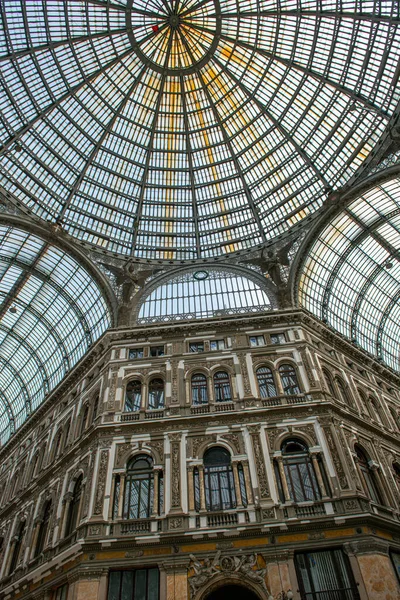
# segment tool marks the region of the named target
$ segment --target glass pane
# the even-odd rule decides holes
[[[111,571],[109,575],[108,600],[120,600],[121,573],[122,572],[115,572]]]

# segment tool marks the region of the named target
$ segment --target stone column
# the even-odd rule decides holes
[[[205,485],[204,478],[204,468],[203,464],[198,466],[199,472],[200,494],[200,511],[205,511],[206,509]]]
[[[235,490],[237,502],[237,508],[241,508],[242,509],[244,508],[242,499],[241,495],[239,478],[238,469],[238,463],[239,462],[236,461],[232,462],[232,466],[234,479]]]
[[[122,520],[123,516],[124,499],[125,493],[126,477],[126,473],[122,473],[121,475],[120,473],[120,488],[118,506],[118,511],[117,518]]]
[[[317,452],[310,452],[312,462],[317,481],[320,489],[321,493],[323,499],[328,498],[328,497],[325,486],[323,480],[318,458]]]
[[[260,425],[250,425],[248,429],[252,442],[252,446],[254,458],[254,463],[257,475],[260,498],[260,502],[270,498],[270,494],[265,464],[264,454],[260,438]]]
[[[390,507],[391,507],[391,503],[388,496],[386,489],[386,483],[383,476],[381,467],[378,465],[374,464],[371,468],[374,472],[378,484],[378,488],[385,506]]]
[[[189,466],[187,470],[188,484],[188,503],[189,511],[194,511],[195,509],[195,502],[194,481],[194,468],[193,466]]]
[[[284,495],[285,501],[290,503],[291,499],[289,491],[285,472],[283,462],[283,458],[280,452],[279,455],[275,456],[275,458],[277,461],[280,477]]]
[[[69,511],[70,504],[72,500],[73,494],[72,492],[67,492],[64,496],[62,503],[63,505],[60,527],[60,537],[62,540],[65,536],[66,527],[67,523],[67,519]]]
[[[158,469],[154,469],[154,485],[153,504],[152,515],[150,515],[154,518],[158,516],[159,514],[158,508],[159,502],[159,478],[160,470]]]
[[[37,541],[40,528],[40,525],[42,521],[41,517],[37,517],[34,521],[33,528],[31,544],[30,553],[29,559],[32,560],[35,556]]]
[[[248,504],[253,504],[254,502],[253,493],[249,468],[249,465],[247,461],[242,461],[243,470],[244,474],[246,489]]]

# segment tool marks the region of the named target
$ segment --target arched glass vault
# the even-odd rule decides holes
[[[6,189],[35,216],[59,224],[74,237],[110,251],[143,259],[184,260],[217,256],[263,244],[288,230],[318,210],[329,192],[344,185],[368,157],[397,109],[398,99],[399,26],[398,3],[378,1],[348,2],[291,1],[197,0],[171,2],[160,0],[64,0],[11,0],[2,4],[0,40],[0,103],[3,111],[0,126],[0,167]]]
[[[400,371],[400,178],[396,178],[371,188],[337,212],[319,232],[304,261],[299,279],[298,298],[300,304],[374,356],[395,370]]]
[[[240,267],[229,266],[219,267],[205,265],[196,269],[180,269],[168,275],[159,276],[145,289],[138,305],[137,318],[137,323],[147,323],[178,320],[186,320],[217,317],[238,314],[245,314],[277,309],[276,293],[274,287],[268,280],[257,272]]]
[[[42,402],[47,394],[61,381],[66,374],[84,355],[90,347],[110,325],[112,320],[110,309],[98,284],[78,260],[48,241],[13,225],[0,224],[0,442],[4,443],[7,439]]]

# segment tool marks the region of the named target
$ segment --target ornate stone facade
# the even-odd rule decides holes
[[[160,573],[160,600],[204,600],[222,584],[244,585],[262,600],[292,590],[295,600],[300,600],[298,573],[295,567],[298,553],[338,548],[349,558],[361,600],[375,600],[366,570],[376,549],[380,568],[391,590],[397,585],[393,569],[389,575],[390,553],[400,551],[399,483],[392,466],[400,458],[400,431],[367,419],[329,394],[317,365],[333,360],[329,350],[334,341],[338,369],[344,371],[354,398],[361,379],[381,400],[382,409],[389,414],[388,406],[400,408],[399,380],[379,367],[379,385],[373,369],[363,365],[363,355],[352,348],[351,358],[343,341],[300,311],[228,318],[215,324],[202,323],[204,353],[186,353],[186,338],[198,335],[197,324],[174,324],[110,332],[105,336],[101,367],[91,379],[93,365],[89,360],[79,377],[71,375],[40,409],[40,419],[34,415],[0,451],[1,468],[0,475],[0,600],[47,598],[62,584],[69,584],[69,600],[91,599],[107,600],[108,569],[158,568]],[[314,499],[303,502],[294,499],[282,448],[288,439],[300,440],[310,450],[308,466],[314,470],[316,490]],[[154,469],[150,478],[153,491],[151,508],[145,516],[127,510],[128,479],[127,464],[138,455],[147,457]],[[206,449],[221,446],[229,455],[231,505],[211,508],[208,471],[202,460]],[[279,391],[278,367],[283,358],[294,366],[302,394],[261,397],[255,374],[257,365],[269,364]],[[67,441],[56,456],[52,444],[62,424],[78,422],[80,406],[90,402],[101,388],[96,419],[89,419],[83,432],[71,425]],[[355,457],[355,443],[367,453],[377,485],[382,489],[382,505],[368,498]],[[244,400],[234,396],[234,402],[216,403],[212,373],[226,369],[233,392],[243,384]],[[170,384],[168,406],[151,410],[147,404],[148,384],[152,376]],[[125,384],[132,376],[143,381],[141,405],[138,411],[124,411]],[[208,405],[192,405],[191,375],[198,369],[207,376]],[[51,496],[53,502],[46,547],[37,555],[35,550],[45,499]],[[247,330],[267,337],[272,330],[286,333],[281,346],[250,347]],[[75,531],[67,533],[75,482],[82,474],[82,489]],[[165,356],[151,358],[147,350],[143,359],[128,359],[130,346],[164,345]],[[20,521],[24,517],[27,525],[18,555],[17,568],[10,572]],[[227,359],[210,351],[209,339],[225,339]],[[362,364],[364,376],[344,364]],[[12,484],[24,464],[24,473],[15,489]],[[388,600],[397,600],[395,591],[390,591]],[[46,447],[42,462],[37,459]]]

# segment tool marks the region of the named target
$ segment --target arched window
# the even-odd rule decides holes
[[[290,364],[282,364],[279,368],[279,372],[281,379],[283,390],[285,395],[296,395],[301,393],[298,383],[296,371],[294,367]]]
[[[191,380],[192,402],[193,405],[208,404],[207,380],[206,376],[201,373],[197,373],[192,376]]]
[[[277,396],[277,393],[273,375],[272,370],[264,366],[257,369],[256,374],[261,398],[267,398]]]
[[[35,552],[35,556],[38,556],[43,550],[45,545],[48,529],[50,519],[52,502],[49,500],[45,503],[43,512],[42,519],[39,526],[37,541]]]
[[[371,411],[371,417],[376,421],[381,424],[383,424],[381,413],[381,409],[379,405],[377,400],[372,396],[370,396],[369,399],[369,403]]]
[[[129,412],[139,411],[141,406],[142,388],[141,382],[138,380],[133,380],[128,382],[126,389],[125,398],[125,404],[124,411]]]
[[[324,368],[323,370],[322,368],[323,375],[328,388],[329,393],[332,397],[336,397],[335,389],[333,383],[333,381],[331,375],[328,370]]]
[[[370,410],[369,412],[366,396],[362,390],[358,388],[357,387],[357,391],[360,399],[362,412],[365,416],[370,417]]]
[[[219,371],[214,374],[214,387],[215,401],[217,402],[232,401],[232,397],[231,390],[230,381],[228,373],[223,371]]]
[[[10,565],[9,573],[11,573],[16,569],[19,560],[22,543],[23,538],[25,533],[25,527],[26,523],[24,521],[20,523],[14,543],[13,551],[11,560]]]
[[[236,499],[233,474],[230,454],[226,449],[219,447],[213,447],[206,451],[203,461],[204,467],[205,492],[206,500],[206,507],[208,511],[216,511],[236,508]]]
[[[379,504],[383,504],[382,498],[377,483],[375,473],[371,467],[368,459],[361,448],[356,445],[355,450],[357,456],[359,468],[362,476],[362,482],[366,495],[374,502]]]
[[[82,485],[83,477],[81,474],[76,481],[74,487],[72,497],[68,509],[67,521],[66,526],[65,536],[68,537],[76,528],[78,524],[78,520],[80,509],[80,505],[82,493]]]
[[[321,495],[307,445],[297,439],[291,439],[284,442],[281,446],[284,471],[290,499],[295,502],[313,501],[321,499]],[[280,490],[281,499],[284,501],[283,485],[281,480],[279,471],[275,464],[277,480]]]
[[[56,435],[54,442],[53,459],[55,460],[59,455],[61,451],[61,444],[63,432],[61,428]]]
[[[336,376],[335,381],[339,394],[339,400],[343,402],[343,403],[347,405],[351,404],[345,385],[343,382],[341,378],[337,377]]]
[[[148,401],[148,405],[149,409],[160,409],[164,408],[164,383],[162,379],[155,378],[151,380],[149,384]]]
[[[99,394],[98,396],[97,394],[96,396],[93,403],[92,416],[92,424],[96,418],[99,406],[100,398]]]
[[[148,455],[139,455],[131,460],[128,464],[127,468],[124,503],[124,511],[123,515],[125,519],[135,519],[150,518],[153,507],[154,485],[154,480],[153,461]]]
[[[393,407],[389,407],[389,409],[394,425],[395,430],[400,431],[400,417],[399,415]]]
[[[88,414],[89,410],[89,406],[87,404],[82,408],[81,412],[82,416],[80,431],[80,435],[82,435],[84,432],[87,426]]]

